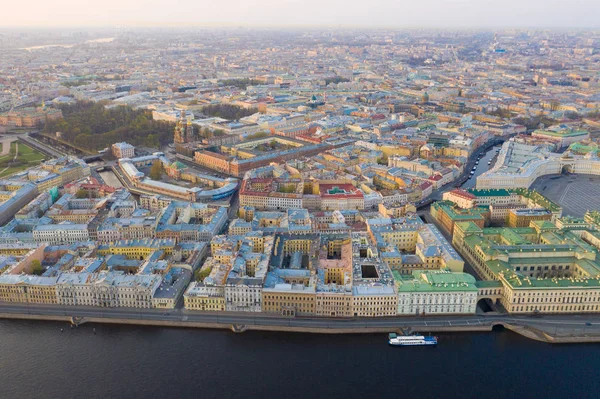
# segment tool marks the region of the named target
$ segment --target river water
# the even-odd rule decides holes
[[[435,348],[423,347],[404,348],[388,347],[385,334],[359,335],[324,335],[254,332],[236,334],[228,331],[86,324],[72,330],[67,323],[0,320],[0,384],[4,398],[127,398],[140,397],[203,398],[499,398],[597,398],[600,391],[597,369],[600,365],[600,345],[550,345],[529,340],[509,332],[440,335],[439,345]]]

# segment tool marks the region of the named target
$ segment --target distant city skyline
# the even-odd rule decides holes
[[[332,0],[325,2],[313,0],[257,0],[251,3],[239,0],[230,0],[208,3],[189,0],[180,0],[173,3],[154,0],[106,0],[93,8],[80,1],[70,0],[59,0],[52,2],[34,0],[26,2],[13,2],[4,7],[5,15],[11,15],[10,20],[3,23],[3,27],[88,26],[135,25],[140,26],[210,25],[215,26],[232,25],[255,26],[323,26],[339,25],[362,27],[401,27],[498,28],[502,27],[583,28],[600,28],[600,7],[595,0],[576,0],[572,2],[532,0],[526,3],[516,0],[497,1],[491,0],[459,0],[451,3],[438,0],[423,0],[416,2],[397,2],[390,0],[354,4],[348,1]]]

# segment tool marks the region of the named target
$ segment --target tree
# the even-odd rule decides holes
[[[195,277],[196,281],[200,281],[200,282],[204,281],[205,278],[209,276],[212,270],[211,266],[206,268],[204,268],[196,270],[195,275]]]
[[[567,118],[571,120],[577,120],[581,119],[581,117],[577,112],[571,111],[566,111],[564,115]]]
[[[347,82],[351,81],[348,79],[340,76],[336,76],[334,77],[329,77],[324,79],[325,81],[325,85],[329,85],[331,83],[337,84],[338,83]]]
[[[77,190],[76,195],[75,193],[76,198],[80,199],[87,198],[88,196],[88,194],[86,190],[80,188],[80,189]]]
[[[31,274],[36,275],[41,275],[43,272],[43,268],[39,260],[35,259],[31,262],[30,268],[31,266]]]
[[[211,116],[218,117],[231,120],[239,120],[239,119],[256,113],[258,109],[254,108],[246,108],[239,106],[231,104],[211,104],[213,105],[208,105],[202,108],[202,113],[206,115]]]
[[[267,137],[269,136],[269,134],[265,132],[256,132],[256,133],[248,135],[246,138],[249,139],[257,139]]]
[[[243,90],[246,90],[248,86],[260,85],[264,83],[260,81],[252,79],[244,78],[240,79],[229,79],[221,80],[219,83],[220,86],[233,86]]]
[[[153,120],[151,111],[135,109],[125,106],[116,107],[107,109],[103,103],[96,103],[80,101],[73,104],[59,106],[63,113],[63,118],[53,121],[47,120],[44,127],[44,133],[53,135],[57,132],[61,132],[63,140],[70,142],[84,149],[91,150],[99,150],[109,146],[115,142],[126,141],[134,145],[147,145],[156,147],[168,144],[172,142],[175,123]]]
[[[155,160],[157,161],[154,161],[150,170],[149,177],[154,180],[160,180],[162,176],[163,170],[162,164],[159,160]]]

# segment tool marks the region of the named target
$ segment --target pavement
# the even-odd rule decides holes
[[[578,217],[583,217],[588,210],[600,209],[600,176],[564,174],[560,175],[543,176],[539,178],[532,184],[531,189],[534,189],[540,193],[563,207],[563,214]]]
[[[14,141],[16,141],[18,136],[11,135],[9,136],[4,136],[0,137],[0,142],[2,145],[0,151],[0,156],[8,155],[10,151],[10,144]]]

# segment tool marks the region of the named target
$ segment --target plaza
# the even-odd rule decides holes
[[[545,176],[537,179],[530,188],[537,191],[544,196],[562,206],[564,215],[579,217],[583,217],[586,211],[600,209],[600,177],[588,175],[564,175]]]

